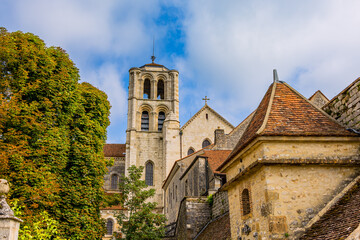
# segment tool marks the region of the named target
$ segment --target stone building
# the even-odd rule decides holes
[[[228,191],[231,232],[231,239],[297,239],[306,229],[307,224],[336,196],[358,176],[360,168],[359,154],[360,140],[359,135],[347,130],[323,111],[285,83],[275,80],[266,93],[249,124],[233,151],[217,170],[227,175],[227,183],[220,189]]]
[[[118,185],[122,177],[125,173],[125,154],[126,148],[125,144],[106,144],[104,147],[104,154],[105,158],[111,162],[113,162],[112,166],[108,167],[108,173],[104,177],[104,190],[106,194],[119,194],[119,189]],[[113,206],[109,207],[100,209],[100,214],[103,219],[105,219],[107,232],[103,239],[108,240],[112,239],[113,233],[116,232],[120,232],[120,227],[118,223],[117,224],[116,214],[124,210],[121,206]]]

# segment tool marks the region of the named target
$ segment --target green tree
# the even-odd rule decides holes
[[[87,83],[79,83],[80,78],[78,70],[65,51],[58,47],[49,47],[38,37],[30,33],[10,32],[0,27],[0,177],[8,180],[12,185],[9,198],[13,200],[17,199],[20,205],[24,205],[22,229],[27,225],[31,226],[39,217],[44,210],[59,223],[58,233],[62,238],[81,239],[100,239],[105,230],[99,215],[99,205],[103,197],[101,187],[103,183],[103,176],[106,171],[105,162],[102,151],[106,136],[106,128],[109,124],[108,116],[110,107],[105,94]]]
[[[150,197],[155,196],[155,189],[145,189],[148,187],[144,181],[140,179],[144,169],[141,165],[139,168],[133,165],[128,168],[128,177],[123,177],[119,185],[120,191],[121,191],[120,202],[128,212],[127,216],[123,213],[118,216],[118,222],[122,227],[122,231],[128,240],[153,239],[160,239],[164,236],[165,230],[165,223],[166,219],[164,215],[156,213],[155,212],[156,203],[148,201]]]

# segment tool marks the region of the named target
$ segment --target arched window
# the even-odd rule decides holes
[[[149,162],[146,163],[145,170],[145,181],[148,186],[153,186],[153,163],[149,161]]]
[[[204,140],[202,144],[202,148],[204,148],[210,145],[211,144],[210,141],[206,139],[207,140]]]
[[[242,192],[241,198],[242,196],[242,201],[243,215],[246,215],[250,213],[251,211],[250,200],[250,196],[249,191],[248,189],[244,189]]]
[[[159,80],[157,86],[157,99],[164,99],[164,84],[163,80]]]
[[[149,131],[149,115],[147,111],[143,111],[141,117],[141,130],[144,131]]]
[[[144,83],[144,87],[143,98],[146,99],[150,99],[151,97],[150,98],[151,94],[150,96],[151,92],[151,84],[149,79],[145,79]]]
[[[118,182],[119,178],[117,174],[113,174],[112,176],[111,174],[111,189],[118,189]]]
[[[187,155],[189,155],[195,152],[195,151],[191,146],[188,150]]]
[[[163,125],[165,118],[165,113],[163,112],[159,112],[158,119],[158,131],[161,131],[163,127]]]
[[[105,234],[109,235],[112,235],[113,233],[113,228],[114,224],[113,220],[109,218],[110,219],[107,219],[106,225],[107,233]]]

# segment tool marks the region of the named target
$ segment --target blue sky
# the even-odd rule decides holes
[[[175,1],[145,0],[11,0],[1,0],[0,9],[0,26],[6,27],[10,31],[32,32],[42,38],[48,45],[59,46],[65,49],[80,70],[81,79],[90,83],[107,93],[112,106],[111,113],[111,124],[108,130],[108,143],[125,143],[127,104],[128,68],[141,66],[151,61],[153,37],[155,40],[155,48],[156,62],[179,71],[180,119],[182,125],[204,105],[202,98],[206,95],[210,98],[209,105],[236,126],[256,108],[272,80],[272,69],[277,68],[280,80],[287,82],[307,98],[319,89],[330,99],[360,75],[360,13],[360,0],[311,0],[295,1],[273,0],[231,0],[223,1],[207,0]]]

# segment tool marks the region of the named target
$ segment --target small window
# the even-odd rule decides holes
[[[118,189],[118,182],[119,178],[117,174],[113,174],[112,176],[111,174],[111,189]]]
[[[149,115],[147,111],[143,111],[141,117],[141,130],[144,131],[149,131]]]
[[[107,219],[106,225],[107,233],[105,234],[109,235],[113,235],[113,227],[114,223],[112,219],[108,218],[110,219]]]
[[[159,80],[157,86],[157,99],[164,99],[164,84],[163,80]]]
[[[206,120],[208,120],[208,114],[206,112]]]
[[[246,215],[250,213],[251,212],[250,199],[249,191],[248,189],[244,189],[241,196],[242,197],[242,201],[243,215]]]
[[[151,89],[151,84],[149,79],[145,79],[144,84],[143,100],[144,99],[150,99]]]
[[[145,181],[148,186],[153,186],[153,164],[152,162],[148,162],[146,163],[145,172]]]
[[[192,147],[188,149],[187,155],[189,155],[195,152],[193,148]]]
[[[211,144],[209,140],[204,140],[202,144],[202,148],[204,148],[210,145]]]
[[[161,131],[163,127],[163,125],[165,118],[165,113],[163,112],[159,112],[158,119],[158,131]]]

